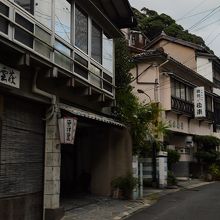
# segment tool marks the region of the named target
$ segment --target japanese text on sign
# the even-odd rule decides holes
[[[196,87],[194,90],[194,103],[195,117],[206,117],[205,99],[205,94],[204,87]]]
[[[12,68],[6,66],[2,64],[0,64],[0,83],[10,86],[17,88],[21,87],[20,86],[20,72]]]
[[[67,117],[59,119],[58,124],[59,122],[60,138],[61,143],[66,144],[74,144],[75,134],[77,122],[77,119],[75,118],[70,117]]]

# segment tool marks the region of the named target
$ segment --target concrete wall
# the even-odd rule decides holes
[[[197,60],[197,72],[204,77],[212,82],[213,82],[213,74],[212,61],[207,58],[201,57],[197,57],[196,62]]]
[[[171,42],[166,40],[162,40],[157,44],[155,44],[154,48],[162,47],[163,48],[165,53],[166,53],[181,63],[193,70],[196,71],[196,60],[195,53],[194,49],[190,48],[174,42]]]
[[[166,120],[169,127],[169,130],[177,132],[181,132],[186,134],[201,135],[211,135],[212,133],[212,125],[204,121],[200,121],[195,119],[189,119],[188,121],[188,117],[184,116],[179,116],[175,113],[173,112],[170,112],[166,113]]]
[[[132,147],[130,135],[127,129],[113,128],[104,129],[101,133],[97,133],[93,138],[93,143],[91,147],[93,148],[91,173],[92,177],[91,184],[91,192],[94,194],[107,196],[111,195],[111,181],[116,177],[124,175],[127,173],[132,171]]]

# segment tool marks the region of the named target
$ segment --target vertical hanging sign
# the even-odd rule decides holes
[[[74,144],[75,135],[77,123],[77,119],[72,117],[63,117],[65,118],[60,118],[58,121],[60,136],[60,140],[61,144]]]
[[[195,88],[194,89],[194,109],[195,117],[197,118],[202,117],[206,117],[206,109],[205,96],[205,92],[204,87],[197,87]]]

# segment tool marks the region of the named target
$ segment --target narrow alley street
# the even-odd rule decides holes
[[[151,220],[193,220],[197,219],[202,220],[220,220],[220,199],[219,201],[220,195],[220,183],[219,182],[212,184],[208,185],[197,188],[184,190],[179,192],[167,195],[159,199],[159,201],[154,205],[126,219],[131,220],[146,220],[144,219]]]

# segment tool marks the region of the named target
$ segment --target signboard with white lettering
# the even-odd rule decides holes
[[[205,92],[204,87],[197,87],[195,88],[194,89],[194,105],[195,117],[206,117],[206,108],[205,104],[206,106],[205,99]]]
[[[4,65],[0,63],[0,83],[13,87],[18,88],[20,88],[20,73],[19,71],[12,68]]]
[[[60,136],[60,140],[61,144],[74,144],[75,134],[77,122],[77,120],[76,118],[68,117],[63,117],[65,118],[61,118],[58,120]]]

